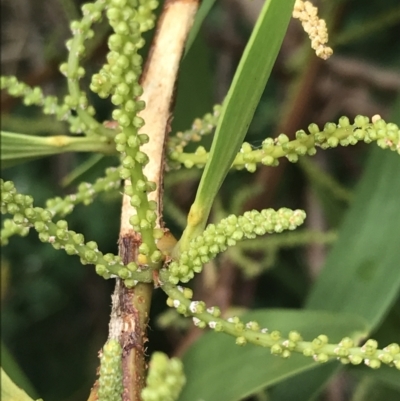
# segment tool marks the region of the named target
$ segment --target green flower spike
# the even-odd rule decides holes
[[[170,263],[168,271],[169,275],[169,282],[176,284],[180,281],[187,282],[197,273],[201,272],[203,265],[213,259],[218,254],[224,251],[229,247],[234,246],[239,240],[255,238],[258,235],[263,235],[267,233],[279,233],[285,230],[293,230],[297,227],[302,224],[305,218],[305,212],[301,210],[297,210],[293,211],[286,208],[282,208],[277,211],[270,209],[266,209],[259,212],[254,210],[246,212],[243,216],[239,216],[231,215],[216,225],[210,224],[205,230],[203,234],[191,241],[189,249],[181,254],[178,260],[175,260]]]
[[[213,113],[208,113],[201,119],[198,118],[194,120],[191,129],[181,132],[176,133],[176,135],[172,136],[168,139],[167,148],[170,154],[171,159],[174,159],[174,152],[182,153],[185,146],[190,142],[199,142],[205,134],[206,135],[212,133],[216,126],[218,122],[221,110],[222,105],[215,105],[213,108]],[[197,154],[201,154],[203,151],[196,150]],[[179,163],[176,167],[180,167]]]
[[[44,114],[51,115],[55,115],[58,120],[68,122],[70,126],[70,132],[75,134],[84,133],[87,135],[94,134],[101,135],[101,140],[105,141],[113,133],[93,118],[95,111],[93,107],[89,104],[86,94],[79,87],[79,80],[85,75],[85,71],[83,67],[79,65],[79,61],[84,55],[85,49],[84,42],[93,37],[94,33],[90,26],[94,23],[100,21],[103,11],[107,5],[107,1],[99,0],[92,3],[87,3],[82,6],[83,17],[81,21],[72,21],[70,26],[74,37],[67,42],[67,47],[69,51],[69,55],[68,62],[61,65],[60,70],[68,79],[68,86],[69,94],[65,96],[63,102],[59,104],[57,98],[53,96],[44,96],[41,88],[37,87],[32,88],[13,77],[1,77],[1,89],[6,89],[11,96],[18,97],[22,97],[25,105],[36,105],[42,107]],[[71,115],[71,110],[76,110],[77,116]]]
[[[304,341],[298,331],[290,331],[286,339],[280,332],[275,330],[271,331],[266,328],[261,328],[258,323],[253,321],[245,323],[238,317],[231,317],[225,320],[220,317],[219,308],[206,308],[204,302],[191,300],[184,296],[184,292],[168,282],[168,271],[160,271],[160,278],[164,283],[162,287],[169,297],[167,301],[168,305],[175,308],[178,312],[186,316],[192,316],[193,322],[198,328],[209,328],[229,334],[236,338],[236,344],[243,346],[250,343],[270,348],[272,354],[287,358],[293,353],[299,353],[312,358],[317,362],[324,363],[332,359],[336,359],[343,363],[357,365],[362,363],[374,369],[378,368],[383,364],[400,370],[400,344],[393,343],[380,350],[375,340],[369,339],[362,347],[357,347],[349,337],[344,338],[337,344],[330,343],[327,335],[321,335],[310,341]]]
[[[87,205],[93,202],[95,196],[102,192],[106,192],[120,188],[121,182],[119,175],[119,168],[112,167],[105,170],[106,176],[96,180],[95,184],[81,183],[78,188],[78,193],[68,195],[63,199],[59,197],[49,199],[46,203],[46,210],[49,210],[53,216],[58,215],[65,216],[71,213],[76,205],[80,203]],[[26,236],[29,232],[30,223],[28,221],[24,221],[18,226],[13,220],[7,219],[4,222],[4,226],[1,231],[1,245],[7,245],[9,238],[14,235]]]
[[[338,124],[328,122],[321,131],[316,124],[310,124],[308,128],[309,134],[302,130],[296,131],[296,139],[290,141],[287,135],[281,133],[276,139],[268,138],[263,141],[261,149],[252,150],[250,143],[244,143],[240,152],[231,166],[238,169],[246,168],[250,172],[254,172],[256,165],[260,163],[269,166],[278,166],[280,157],[285,157],[291,162],[297,162],[300,156],[309,155],[315,155],[317,146],[323,149],[334,148],[340,145],[345,146],[354,145],[360,141],[367,143],[374,141],[382,148],[391,150],[400,154],[400,134],[399,127],[393,123],[387,123],[378,116],[374,116],[371,121],[367,116],[357,116],[352,125],[347,117],[340,117]],[[187,167],[203,167],[208,157],[208,152],[203,152],[190,154],[182,152],[179,146],[169,153],[172,167],[179,163]]]
[[[122,378],[122,366],[121,362],[122,354],[122,348],[119,342],[114,339],[110,339],[105,344],[100,358],[101,362],[100,365],[99,378],[98,401],[121,401],[123,389]]]
[[[23,103],[28,106],[33,105],[39,106],[43,108],[43,113],[46,115],[55,115],[58,121],[72,121],[70,109],[67,104],[63,104],[59,105],[56,96],[44,96],[41,87],[31,87],[24,83],[18,81],[16,77],[10,76],[2,76],[0,82],[0,90],[6,90],[9,95],[15,97],[23,97]]]
[[[112,114],[113,119],[117,122],[120,131],[115,137],[116,148],[121,154],[121,162],[120,177],[125,180],[129,179],[133,184],[126,187],[126,192],[131,198],[131,206],[136,209],[136,214],[130,219],[130,223],[135,231],[141,234],[143,244],[147,247],[145,253],[141,253],[140,257],[147,262],[150,268],[158,268],[160,260],[155,241],[156,203],[148,200],[147,194],[155,190],[156,186],[145,177],[143,169],[149,161],[147,155],[139,149],[150,140],[147,134],[138,134],[145,121],[137,114],[145,108],[144,102],[138,98],[144,93],[138,81],[142,71],[142,58],[138,52],[145,44],[142,33],[154,27],[155,16],[153,11],[159,3],[154,0],[141,0],[140,3],[116,0],[110,0],[106,13],[107,18],[114,32],[109,38],[108,43],[110,51],[107,56],[107,62],[98,73],[93,75],[90,88],[101,97],[105,98],[111,95],[111,102],[117,107]]]
[[[107,279],[113,277],[120,277],[125,280],[126,285],[131,286],[135,285],[137,281],[146,282],[152,282],[152,276],[150,271],[146,270],[140,270],[136,264],[132,262],[126,266],[123,265],[121,257],[113,254],[107,254],[103,255],[98,249],[96,242],[92,241],[85,243],[83,235],[68,229],[68,223],[64,220],[60,220],[55,223],[52,221],[54,214],[52,211],[38,207],[34,207],[32,197],[27,195],[18,194],[12,182],[0,180],[0,190],[2,194],[1,205],[1,210],[2,214],[8,213],[13,215],[13,223],[22,230],[28,227],[33,227],[39,234],[39,239],[43,242],[48,242],[56,249],[64,249],[67,254],[79,256],[83,265],[90,264],[96,265],[96,272],[103,277]]]
[[[79,21],[71,21],[70,28],[73,35],[72,39],[68,40],[66,45],[69,52],[68,61],[60,66],[61,73],[67,77],[69,94],[64,98],[64,104],[68,106],[71,110],[75,110],[77,114],[77,121],[71,125],[71,129],[76,133],[83,132],[88,135],[101,134],[108,137],[111,133],[103,126],[93,118],[95,111],[93,107],[89,104],[86,93],[81,90],[79,86],[79,81],[85,74],[84,68],[79,64],[81,59],[85,56],[85,48],[84,41],[91,39],[94,35],[94,31],[90,28],[94,23],[101,20],[103,12],[107,5],[106,1],[98,0],[94,2],[85,4],[82,7],[83,18]]]
[[[146,386],[142,391],[142,401],[176,401],[186,380],[183,371],[183,366],[180,360],[176,358],[169,359],[166,355],[160,352],[155,352],[152,356],[149,365],[149,370],[146,382]]]
[[[83,182],[79,184],[77,193],[69,195],[62,199],[58,197],[57,198],[49,199],[46,203],[46,208],[57,215],[64,216],[70,214],[73,210],[75,206],[81,203],[88,205],[92,203],[96,195],[106,192],[118,189],[121,185],[120,174],[120,168],[111,167],[106,169],[104,177],[98,178],[94,184]]]

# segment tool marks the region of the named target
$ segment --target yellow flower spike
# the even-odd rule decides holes
[[[311,47],[315,50],[317,57],[327,60],[333,53],[333,49],[326,45],[328,41],[328,33],[325,21],[318,18],[318,9],[312,5],[310,1],[296,0],[292,15],[294,19],[299,19],[302,25],[304,30],[308,35],[311,41]]]

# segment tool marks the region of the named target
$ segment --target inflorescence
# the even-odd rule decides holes
[[[77,114],[76,124],[71,127],[72,132],[78,133],[82,132],[88,135],[95,134],[100,130],[103,135],[107,135],[108,130],[99,123],[93,117],[95,111],[93,107],[89,106],[87,97],[85,92],[80,89],[79,84],[79,80],[85,75],[85,71],[84,67],[80,65],[80,61],[85,55],[86,48],[84,44],[86,40],[93,38],[94,32],[91,28],[94,22],[99,22],[102,18],[103,13],[108,4],[108,1],[98,0],[91,3],[84,4],[82,7],[83,18],[79,21],[71,21],[70,26],[73,37],[67,41],[66,45],[69,52],[68,61],[60,66],[61,73],[67,77],[68,87],[69,94],[64,99],[64,104],[68,106],[71,110],[75,110]]]
[[[152,277],[149,271],[140,269],[136,263],[132,262],[125,266],[122,263],[121,257],[110,253],[103,255],[99,250],[96,242],[92,241],[86,242],[83,235],[68,229],[68,223],[64,220],[59,220],[55,223],[52,221],[55,213],[50,210],[38,207],[34,207],[32,197],[28,195],[24,195],[17,193],[13,183],[10,181],[4,182],[1,178],[0,183],[0,189],[2,194],[1,203],[1,214],[8,213],[12,215],[14,224],[22,229],[32,227],[38,232],[40,241],[49,243],[56,249],[64,249],[67,254],[80,256],[80,260],[83,265],[92,264],[96,265],[96,272],[104,278],[109,278],[113,276],[118,276],[124,279],[127,286],[134,286],[138,281],[147,282],[152,282]]]
[[[55,115],[58,120],[68,122],[70,132],[76,134],[83,133],[86,135],[98,135],[100,140],[106,141],[112,134],[110,130],[94,119],[95,109],[89,103],[85,92],[81,91],[79,87],[79,81],[85,74],[84,68],[78,64],[85,54],[85,49],[84,42],[94,36],[94,32],[91,28],[92,24],[100,21],[102,17],[102,13],[107,5],[107,1],[99,0],[82,5],[83,17],[81,21],[72,21],[70,26],[74,37],[67,42],[67,47],[69,51],[69,55],[68,62],[61,65],[60,70],[68,79],[68,93],[60,104],[55,96],[44,96],[41,88],[37,87],[31,88],[22,82],[18,82],[15,77],[1,77],[1,89],[6,89],[11,96],[18,97],[22,97],[25,105],[36,105],[42,107],[44,114]],[[76,111],[76,115],[73,115],[72,110]]]
[[[105,344],[100,355],[99,383],[98,394],[98,401],[121,401],[123,389],[123,377],[121,357],[122,357],[122,348],[117,339],[109,339]]]
[[[218,122],[220,116],[222,105],[215,105],[213,108],[213,113],[207,113],[202,119],[196,118],[193,122],[191,129],[187,130],[183,132],[178,132],[173,136],[169,137],[167,144],[167,148],[169,153],[173,155],[175,152],[182,153],[184,148],[188,143],[193,142],[199,142],[205,134],[206,135],[211,134],[214,130]],[[178,168],[181,165],[177,165],[172,167]],[[172,155],[171,159],[172,161],[174,157]]]
[[[171,283],[176,284],[180,281],[187,282],[194,277],[194,273],[198,273],[202,271],[203,265],[216,257],[216,255],[224,251],[229,247],[234,246],[239,240],[255,238],[258,235],[263,235],[267,233],[277,233],[287,230],[293,230],[297,227],[302,224],[305,218],[305,212],[301,210],[297,210],[293,211],[286,208],[282,208],[277,211],[270,209],[266,209],[259,212],[255,210],[246,212],[241,216],[232,215],[222,220],[216,225],[212,224],[208,225],[202,234],[191,241],[188,250],[181,253],[178,259],[171,262],[168,268],[169,275],[168,279]]]
[[[9,95],[16,97],[23,97],[23,103],[28,106],[33,105],[41,106],[45,115],[55,115],[58,121],[68,120],[71,116],[70,107],[66,104],[59,105],[56,96],[44,96],[41,87],[36,87],[32,88],[28,85],[22,82],[19,82],[16,77],[10,76],[1,76],[1,90],[6,89]]]
[[[299,19],[305,32],[307,33],[311,41],[311,47],[315,50],[317,57],[326,60],[333,54],[333,49],[327,46],[328,38],[328,32],[325,20],[318,18],[318,9],[310,1],[296,0],[292,15],[294,19]]]
[[[299,156],[310,155],[315,155],[318,147],[323,149],[334,148],[340,145],[345,146],[354,145],[361,141],[368,143],[376,141],[379,147],[400,153],[400,134],[399,127],[393,123],[387,123],[378,116],[373,117],[371,122],[368,117],[358,115],[352,125],[347,117],[340,117],[338,124],[332,123],[326,123],[322,131],[316,124],[310,124],[308,128],[309,134],[302,130],[296,131],[296,139],[292,140],[285,134],[280,134],[276,139],[268,138],[263,141],[261,149],[254,150],[250,144],[245,142],[231,166],[238,169],[246,168],[249,172],[255,172],[258,163],[269,166],[279,166],[279,158],[285,157],[291,162],[298,162]],[[173,164],[177,162],[189,168],[194,166],[201,167],[206,163],[209,154],[201,147],[193,154],[175,151],[170,153],[169,156]]]
[[[141,395],[143,401],[176,401],[186,381],[183,370],[183,364],[179,359],[175,358],[168,359],[166,355],[160,352],[154,352],[149,363],[149,369],[146,381],[146,386],[142,391]]]
[[[58,215],[63,217],[71,213],[76,205],[82,203],[85,205],[92,203],[96,195],[101,194],[99,193],[118,189],[121,184],[119,173],[119,168],[109,167],[105,172],[105,177],[98,178],[94,184],[83,182],[78,186],[78,192],[75,194],[70,194],[63,198],[58,197],[47,200],[45,210],[49,211],[53,217]],[[17,224],[13,219],[6,219],[3,224],[3,227],[1,231],[1,245],[8,245],[8,238],[14,235],[26,236],[29,232],[30,225],[28,221],[26,224]]]
[[[363,346],[357,347],[353,340],[348,337],[343,338],[338,344],[330,344],[327,335],[320,335],[311,341],[305,341],[297,331],[291,331],[287,337],[283,337],[281,332],[261,327],[255,320],[245,323],[238,317],[231,317],[226,320],[220,317],[222,313],[218,307],[207,307],[203,301],[192,301],[193,292],[189,288],[177,287],[165,281],[163,288],[169,297],[167,301],[168,306],[173,307],[180,313],[186,316],[191,316],[196,327],[203,328],[208,327],[216,331],[226,333],[236,337],[236,344],[243,346],[248,343],[270,348],[272,354],[287,358],[294,352],[301,353],[305,356],[311,357],[317,362],[324,363],[335,358],[344,364],[358,365],[362,363],[374,369],[378,368],[383,364],[394,367],[400,370],[400,344],[393,343],[382,349],[378,349],[378,343],[372,339],[367,340]],[[163,280],[165,272],[161,272],[161,280]]]
[[[119,0],[110,0],[106,13],[109,22],[114,32],[108,39],[108,44],[110,51],[107,56],[107,62],[98,73],[93,75],[90,88],[101,97],[107,97],[111,95],[111,102],[117,107],[112,114],[113,119],[117,122],[120,132],[115,136],[116,150],[121,153],[121,166],[120,175],[122,179],[130,180],[131,184],[125,185],[125,193],[130,196],[130,204],[136,210],[136,214],[131,217],[130,222],[134,230],[142,235],[142,245],[139,251],[143,258],[147,259],[150,267],[157,267],[161,259],[161,255],[156,246],[155,240],[159,238],[162,234],[161,230],[155,228],[157,217],[156,210],[158,205],[153,201],[149,201],[146,195],[156,189],[156,184],[148,180],[143,172],[143,168],[148,162],[148,156],[139,148],[150,140],[147,134],[138,134],[144,124],[144,120],[136,114],[145,108],[144,102],[138,99],[143,90],[139,83],[139,79],[142,69],[142,58],[137,52],[144,46],[143,32],[153,28],[155,17],[153,11],[159,3],[154,0],[141,0],[140,5],[136,10],[137,1]]]

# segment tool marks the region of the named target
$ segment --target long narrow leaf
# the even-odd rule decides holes
[[[2,368],[6,370],[11,377],[10,380],[12,380],[16,386],[23,388],[26,393],[34,398],[37,394],[32,385],[7,348],[3,341],[1,341],[1,364]]]
[[[1,401],[34,401],[29,396],[12,381],[2,368],[1,369]]]
[[[60,135],[56,136],[42,136],[28,135],[1,131],[1,164],[2,168],[6,168],[18,163],[46,156],[75,151],[90,152],[113,153],[115,147],[111,144],[102,142],[96,137],[76,137]]]
[[[294,0],[266,0],[258,20],[246,47],[223,105],[220,119],[211,148],[209,158],[205,167],[197,193],[188,218],[188,225],[180,243],[181,249],[185,248],[188,242],[202,231],[207,221],[212,204],[217,193],[231,166],[235,156],[239,150],[247,131],[276,59],[290,19],[294,4]]]
[[[185,47],[184,56],[186,56],[194,41],[198,33],[205,18],[208,14],[213,6],[216,0],[203,0],[198,10],[186,43]]]

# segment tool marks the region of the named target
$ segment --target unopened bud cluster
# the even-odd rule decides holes
[[[142,120],[133,121],[135,114],[144,108],[144,103],[135,99],[142,94],[142,87],[137,83],[141,73],[142,59],[138,52],[145,44],[142,33],[154,27],[154,18],[153,11],[159,3],[154,0],[141,0],[139,5],[137,0],[109,0],[106,15],[114,32],[108,39],[108,46],[110,50],[107,56],[107,62],[98,73],[93,75],[90,88],[100,96],[104,98],[112,95],[111,100],[114,105],[122,106],[121,110],[115,110],[113,116],[122,128],[132,125],[142,126]]]
[[[292,14],[293,18],[299,19],[301,22],[304,30],[308,35],[311,41],[311,46],[316,52],[317,56],[325,60],[329,58],[333,54],[333,50],[328,46],[326,45],[328,41],[328,31],[326,26],[326,22],[318,17],[318,10],[310,1],[296,0],[293,12]]]
[[[372,339],[367,340],[363,346],[357,347],[353,340],[348,337],[343,338],[338,344],[329,344],[329,338],[324,335],[320,335],[309,343],[302,343],[301,347],[303,355],[312,357],[316,362],[325,362],[333,358],[338,359],[341,363],[346,364],[358,365],[362,363],[373,369],[377,369],[383,364],[400,369],[400,348],[398,344],[394,343],[389,345],[383,349],[379,349],[377,341]]]
[[[34,207],[32,196],[26,195],[18,194],[12,182],[0,180],[0,189],[2,194],[1,203],[1,214],[7,213],[13,215],[13,223],[22,229],[32,227],[38,232],[40,241],[49,243],[56,249],[64,249],[67,254],[80,256],[80,260],[83,265],[92,264],[96,265],[96,272],[106,279],[112,277],[117,276],[125,280],[126,286],[134,286],[138,281],[147,282],[151,282],[152,278],[150,272],[146,271],[141,271],[136,264],[132,262],[125,266],[122,263],[121,257],[110,253],[103,255],[99,250],[96,242],[90,241],[86,243],[83,235],[68,229],[68,223],[64,220],[60,220],[55,223],[52,220],[55,214],[50,210],[38,207]]]
[[[89,103],[85,92],[79,89],[79,81],[85,74],[85,68],[78,63],[84,57],[86,50],[84,42],[94,37],[94,32],[91,28],[92,24],[101,21],[103,11],[108,3],[104,1],[98,0],[91,3],[83,4],[82,9],[83,17],[80,21],[76,20],[70,23],[70,27],[73,37],[67,41],[66,45],[69,52],[68,61],[60,65],[60,72],[68,78],[68,84],[69,94],[64,97],[64,104],[71,109],[77,111],[77,117],[74,123],[71,127],[72,132],[90,134],[95,134],[97,128],[101,125],[92,117],[95,113],[95,110]]]
[[[78,187],[78,193],[68,195],[63,199],[59,197],[47,200],[46,205],[46,209],[50,211],[53,216],[58,215],[65,216],[72,212],[76,205],[82,203],[85,205],[89,205],[99,193],[117,189],[120,186],[121,182],[119,175],[119,169],[111,167],[106,170],[106,177],[98,178],[94,184],[86,183],[81,183]],[[29,232],[29,228],[30,224],[27,222],[25,224],[17,225],[13,220],[7,219],[3,223],[3,228],[1,232],[1,241],[2,245],[7,245],[9,237],[13,235],[26,236]]]
[[[102,192],[106,192],[118,189],[121,185],[120,174],[120,168],[110,167],[105,170],[105,176],[97,179],[94,184],[83,182],[78,185],[78,192],[75,194],[71,194],[62,199],[63,198],[58,197],[47,200],[46,204],[46,208],[58,215],[65,216],[71,213],[76,205],[82,203],[85,205],[91,204],[94,200],[95,196]]]
[[[187,300],[191,300],[193,296],[193,291],[189,288],[184,287],[178,285],[178,286],[174,287],[173,291],[179,291],[178,296],[172,297],[167,298],[167,305],[170,307],[174,307],[177,311],[179,313],[183,315],[188,315],[188,310],[189,306]],[[206,308],[205,303],[201,301],[195,301],[190,303],[192,308],[191,313],[203,313]],[[167,276],[167,273],[163,270],[161,274]],[[184,299],[184,302],[181,300]]]
[[[187,282],[197,273],[201,272],[203,265],[228,248],[235,245],[237,241],[254,238],[258,235],[263,235],[267,233],[277,233],[287,230],[293,230],[297,227],[302,224],[305,218],[305,212],[301,210],[297,210],[293,211],[286,208],[282,208],[277,211],[270,209],[265,209],[260,212],[255,210],[246,212],[244,215],[240,216],[231,215],[215,225],[213,224],[208,225],[203,234],[191,241],[189,249],[181,254],[179,260],[171,262],[169,266],[169,281],[175,285],[180,281]]]
[[[202,119],[198,118],[194,120],[191,129],[187,130],[183,132],[177,132],[176,135],[170,137],[167,144],[171,159],[174,159],[174,152],[181,153],[186,145],[191,142],[199,142],[205,134],[206,135],[212,133],[216,126],[218,122],[220,116],[222,105],[215,105],[213,108],[213,113],[207,113]],[[176,167],[181,167],[178,163]]]
[[[146,381],[146,386],[142,391],[141,396],[143,401],[176,401],[186,381],[183,370],[182,362],[176,358],[169,359],[164,353],[158,352],[152,353],[152,355],[149,365],[148,375]]]
[[[9,238],[14,235],[17,235],[23,237],[27,236],[29,233],[30,228],[30,224],[28,221],[24,221],[20,224],[16,224],[13,219],[5,219],[3,223],[3,226],[1,230],[0,239],[1,237],[0,242],[1,246],[6,246],[9,242]]]
[[[68,62],[61,64],[60,69],[61,73],[68,78],[68,93],[64,98],[62,104],[58,104],[58,99],[54,96],[44,96],[41,88],[37,87],[32,88],[23,83],[18,81],[15,77],[1,77],[1,89],[6,89],[11,96],[18,97],[22,97],[25,105],[36,105],[42,107],[44,114],[55,115],[58,120],[69,122],[69,131],[74,134],[85,133],[86,135],[95,134],[107,137],[111,134],[99,123],[92,117],[95,113],[95,109],[89,103],[85,92],[81,91],[79,87],[79,80],[85,75],[85,71],[83,67],[79,65],[79,61],[85,54],[85,47],[84,42],[94,36],[94,32],[91,28],[92,24],[101,20],[102,14],[108,3],[103,0],[98,0],[94,2],[82,5],[83,18],[79,21],[72,21],[70,27],[73,34],[73,38],[67,41],[67,47],[69,51]],[[72,115],[71,110],[76,110],[76,115]]]
[[[42,89],[39,87],[31,87],[23,82],[19,82],[15,76],[2,76],[0,82],[1,90],[7,90],[8,94],[14,97],[22,97],[25,105],[29,106],[33,105],[42,107],[43,113],[46,115],[54,115],[60,121],[68,121],[71,117],[70,107],[66,104],[59,105],[56,96],[44,96]]]
[[[303,130],[296,131],[296,139],[292,140],[285,134],[281,134],[276,138],[267,138],[263,141],[261,149],[254,150],[249,143],[243,143],[240,152],[235,159],[232,166],[238,169],[246,169],[250,172],[254,172],[258,163],[269,166],[278,166],[280,157],[285,157],[291,162],[296,163],[301,155],[315,155],[318,147],[323,149],[334,148],[338,146],[345,146],[354,145],[361,141],[368,143],[375,141],[379,147],[400,153],[400,134],[399,127],[395,124],[386,122],[377,115],[370,121],[369,117],[358,115],[352,125],[346,116],[340,118],[338,124],[332,122],[326,123],[322,130],[315,124],[309,124],[308,133]],[[193,154],[174,152],[169,155],[173,163],[179,162],[189,168],[194,166],[199,167],[204,165],[208,157],[208,153],[204,149],[200,149]]]
[[[231,317],[226,320],[221,318],[221,313],[218,307],[207,307],[203,301],[192,301],[192,291],[166,283],[162,287],[169,297],[167,301],[168,306],[173,307],[180,313],[186,316],[191,316],[195,326],[203,329],[208,327],[218,332],[224,332],[236,337],[236,344],[242,346],[248,343],[270,348],[272,354],[285,358],[290,357],[292,353],[300,353],[307,357],[311,357],[317,362],[324,363],[332,359],[336,359],[345,364],[357,365],[362,363],[374,369],[378,368],[383,364],[400,369],[400,345],[393,343],[379,350],[377,341],[370,339],[361,347],[357,347],[353,340],[348,337],[343,338],[338,344],[329,343],[328,337],[322,334],[310,341],[304,341],[301,335],[296,331],[290,331],[285,339],[280,331],[263,328],[256,321],[244,322],[237,316]],[[167,277],[167,272],[162,272],[163,279]]]
[[[155,184],[147,180],[143,172],[143,168],[148,162],[148,156],[139,148],[150,140],[146,134],[137,133],[144,124],[144,120],[136,114],[145,108],[145,103],[137,98],[142,94],[143,90],[138,81],[141,73],[142,65],[142,57],[137,53],[145,44],[142,33],[153,27],[155,17],[153,11],[159,3],[154,0],[143,0],[139,2],[131,0],[110,0],[106,15],[114,32],[108,39],[108,44],[110,51],[107,56],[107,62],[98,73],[93,75],[90,88],[101,97],[111,96],[111,101],[118,108],[113,111],[112,117],[118,124],[120,131],[115,138],[116,148],[121,154],[121,161],[120,178],[131,180],[131,185],[125,185],[125,192],[130,198],[130,202],[137,212],[130,220],[134,230],[141,233],[143,242],[142,256],[150,256],[151,262],[160,261],[154,241],[156,235],[154,230],[157,217],[156,210],[157,206],[155,202],[148,201],[147,194],[156,188]]]
[[[104,346],[100,356],[99,382],[98,395],[98,401],[121,401],[123,389],[122,358],[122,348],[119,342],[114,339],[109,339]]]

